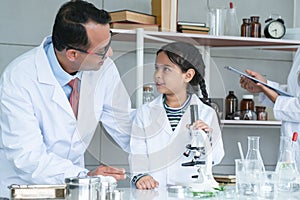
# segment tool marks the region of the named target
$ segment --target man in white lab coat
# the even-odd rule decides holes
[[[242,77],[240,81],[242,87],[250,92],[255,93],[260,92],[259,97],[260,102],[273,107],[274,117],[278,120],[282,120],[281,133],[282,136],[288,136],[292,140],[293,133],[296,132],[300,133],[300,49],[298,49],[291,69],[288,77],[287,84],[287,92],[293,97],[283,96],[278,94],[274,91],[266,87],[261,84],[256,84],[252,81],[246,77]],[[267,80],[260,74],[254,71],[246,70],[248,74],[276,88],[280,88],[280,85],[278,83]],[[298,140],[294,147],[295,151],[295,156],[298,170],[300,170],[300,141],[298,137]]]
[[[100,121],[112,137],[124,150],[129,151],[129,145],[131,121],[129,117],[130,105],[130,99],[122,82],[116,67],[110,58],[112,51],[110,44],[112,37],[109,26],[110,16],[106,11],[97,9],[90,3],[83,1],[72,1],[64,4],[60,9],[56,17],[52,35],[44,40],[40,46],[18,57],[7,66],[0,80],[0,169],[0,196],[9,196],[9,191],[7,187],[11,184],[64,184],[64,178],[85,175],[109,175],[114,177],[118,180],[125,178],[124,170],[102,165],[89,172],[84,165],[84,153],[87,148]],[[67,83],[74,78],[79,78],[79,99],[78,114],[73,111],[69,101],[72,89]]]

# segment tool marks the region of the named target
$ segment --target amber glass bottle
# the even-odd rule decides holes
[[[249,18],[244,18],[243,20],[243,24],[241,26],[241,36],[244,37],[251,37],[251,22]]]
[[[238,109],[238,100],[236,96],[234,95],[234,91],[229,91],[229,93],[226,98],[225,101],[225,106],[226,112],[225,119],[231,120],[234,119],[234,114]]]
[[[259,16],[252,16],[250,17],[251,21],[251,37],[255,37],[260,38],[261,36],[261,25],[259,21]]]

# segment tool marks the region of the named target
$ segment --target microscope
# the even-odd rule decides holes
[[[186,186],[190,187],[193,192],[199,192],[214,191],[214,188],[217,188],[219,185],[213,177],[212,172],[212,163],[213,165],[211,149],[212,148],[208,133],[202,130],[194,130],[192,124],[199,119],[198,113],[198,105],[190,105],[191,122],[190,131],[191,139],[191,143],[185,146],[187,150],[182,154],[187,157],[193,157],[191,162],[183,163],[182,162],[182,166],[187,167],[192,167],[196,166],[197,168],[198,175],[192,176],[192,178],[196,178],[196,181],[190,183]]]

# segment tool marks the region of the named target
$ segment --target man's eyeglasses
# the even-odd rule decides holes
[[[67,45],[66,44],[67,50],[69,49],[73,49],[83,53],[86,53],[87,54],[100,56],[101,59],[104,59],[110,47],[112,38],[112,31],[110,31],[110,36],[109,43],[105,46],[103,51],[102,53],[98,53],[90,51],[88,51],[78,48]]]

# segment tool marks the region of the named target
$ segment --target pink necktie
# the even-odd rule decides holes
[[[67,84],[72,88],[72,91],[70,95],[70,99],[69,100],[75,116],[77,120],[78,108],[79,98],[78,81],[80,79],[76,78],[72,80]]]

